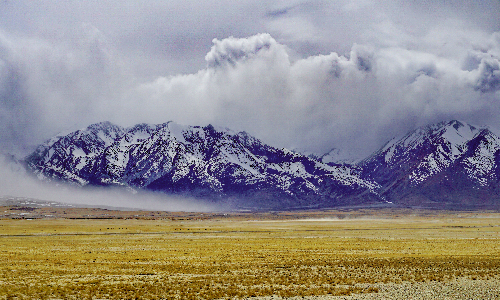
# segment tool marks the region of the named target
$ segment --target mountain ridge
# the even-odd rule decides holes
[[[277,209],[296,207],[318,207],[337,206],[341,204],[359,204],[366,201],[373,203],[384,203],[375,191],[379,186],[375,183],[361,179],[349,166],[328,165],[285,149],[274,148],[243,132],[236,133],[226,128],[217,128],[213,126],[184,126],[171,122],[156,125],[140,124],[127,128],[122,128],[108,122],[94,124],[65,136],[54,138],[41,145],[25,159],[28,166],[40,179],[69,181],[79,185],[122,186],[172,194],[181,194],[192,197],[204,198],[218,202],[230,202],[236,207],[261,207]]]
[[[409,204],[424,203],[429,205],[437,204],[481,206],[486,205],[498,206],[499,193],[498,188],[500,173],[492,173],[493,169],[498,170],[500,154],[500,139],[487,128],[478,128],[463,122],[454,120],[447,122],[442,122],[418,128],[400,139],[392,140],[362,162],[363,178],[369,178],[381,184],[380,194],[395,203]],[[489,142],[481,143],[486,137]],[[488,152],[488,148],[496,153]]]
[[[397,139],[393,139],[369,156],[355,164],[331,159],[341,152],[334,148],[324,155],[304,154],[267,145],[245,132],[235,132],[225,128],[211,126],[186,126],[171,122],[159,124],[139,124],[126,128],[107,122],[97,123],[65,135],[56,136],[40,146],[23,161],[39,179],[70,182],[80,186],[120,186],[132,189],[188,196],[226,204],[237,209],[270,209],[281,210],[303,208],[325,208],[392,203],[399,206],[452,207],[500,207],[500,138],[488,129],[453,120],[420,127]]]

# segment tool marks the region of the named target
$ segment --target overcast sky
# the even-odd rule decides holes
[[[3,152],[21,153],[61,131],[79,129],[92,123],[107,120],[126,127],[140,122],[161,123],[171,120],[184,125],[219,125],[238,131],[243,130],[273,146],[302,149],[322,153],[336,146],[356,155],[367,155],[389,139],[422,125],[456,118],[474,124],[500,128],[500,0],[470,1],[255,1],[194,1],[188,0],[150,1],[21,1],[0,0],[0,146]]]

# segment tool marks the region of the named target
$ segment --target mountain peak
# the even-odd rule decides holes
[[[445,123],[444,127],[451,127],[458,131],[464,131],[462,130],[471,131],[476,131],[481,128],[471,125],[466,122],[457,120],[452,120],[450,121]]]
[[[474,126],[458,121],[451,121],[443,128],[444,130],[439,131],[440,135],[447,141],[453,145],[457,145],[462,144],[466,142],[471,139],[481,131]]]
[[[465,126],[464,123],[461,122],[457,120],[453,120],[449,122],[448,121],[448,125],[453,126],[457,131],[460,127],[464,127]]]
[[[362,163],[364,176],[380,183],[392,201],[402,201],[400,197],[409,197],[413,199],[428,199],[424,201],[440,202],[447,201],[453,202],[462,201],[467,204],[476,197],[493,197],[497,190],[495,186],[500,180],[500,139],[488,129],[474,126],[462,121],[452,120],[418,128],[399,139],[393,139],[387,144]]]
[[[420,127],[410,132],[400,139],[394,138],[389,141],[378,152],[393,153],[396,148],[415,149],[427,143],[436,144],[445,144],[453,148],[462,145],[471,139],[480,132],[480,129],[464,122],[455,120],[437,123]]]
[[[393,169],[400,169],[400,166],[405,166],[411,174],[407,175],[415,182],[419,182],[433,175],[438,173],[449,166],[459,157],[464,154],[467,149],[467,143],[481,132],[477,128],[464,122],[454,120],[446,122],[442,122],[421,127],[418,128],[399,139],[394,138],[385,145],[370,157],[362,162],[360,165],[381,167],[386,170]],[[386,173],[375,175],[378,177],[383,177],[390,178],[394,176]]]

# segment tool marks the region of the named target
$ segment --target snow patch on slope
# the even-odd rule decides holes
[[[495,179],[495,174],[492,172],[496,165],[495,156],[500,150],[500,138],[490,132],[487,132],[484,137],[477,146],[477,147],[472,156],[468,157],[463,160],[463,164],[468,176],[472,179],[476,181],[482,186],[486,186],[491,180]]]

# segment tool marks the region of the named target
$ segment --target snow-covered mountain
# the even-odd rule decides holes
[[[388,199],[396,203],[415,205],[443,204],[444,203],[469,206],[499,206],[500,154],[500,138],[485,128],[478,128],[460,121],[455,121],[443,122],[419,128],[400,139],[394,139],[361,163],[363,178],[376,181],[381,185],[380,193]]]
[[[269,146],[244,132],[237,133],[225,128],[190,126],[182,126],[172,122],[157,125],[141,124],[128,128],[123,128],[104,121],[68,134],[55,137],[40,146],[25,159],[27,165],[40,179],[68,181],[78,185],[123,186],[139,190],[143,189],[171,194],[183,194],[225,203],[237,208],[282,209],[313,207],[326,207],[383,202],[376,192],[379,187],[375,182],[359,178],[359,170],[348,165],[326,164],[294,152]]]
[[[55,137],[40,146],[24,160],[24,164],[42,180],[61,180],[81,186],[120,186],[135,190],[145,190],[201,198],[227,205],[234,208],[269,209],[319,208],[392,202],[400,205],[446,207],[500,207],[500,138],[486,128],[479,128],[456,120],[421,127],[398,139],[393,139],[369,157],[355,164],[342,160],[342,152],[335,149],[323,155],[305,154],[269,146],[244,132],[237,133],[225,128],[190,126],[182,126],[172,122],[157,125],[141,124],[126,129],[106,122],[92,125],[84,129]]]

